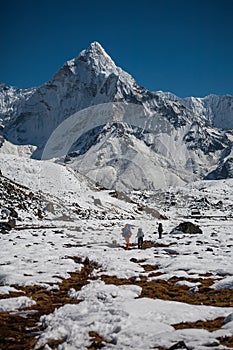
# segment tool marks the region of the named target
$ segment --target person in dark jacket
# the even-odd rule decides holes
[[[136,236],[138,240],[138,249],[142,249],[143,243],[144,231],[143,233],[142,228],[139,228]]]
[[[163,229],[162,223],[159,223],[158,227],[159,239],[163,238],[162,237]]]

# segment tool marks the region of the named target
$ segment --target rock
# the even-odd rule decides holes
[[[90,264],[90,261],[88,257],[87,256],[83,262],[84,265],[86,266]]]
[[[41,209],[39,207],[38,210],[37,214],[39,219],[43,219],[44,215],[43,217],[43,213]]]
[[[226,159],[224,158],[223,162],[213,171],[209,173],[206,177],[207,180],[216,180],[229,178],[233,178],[233,158],[231,157],[230,157]]]
[[[179,342],[171,346],[168,350],[172,350],[185,349],[189,350],[189,349],[184,342],[185,341],[179,341]]]
[[[94,198],[94,205],[98,206],[102,206],[101,200],[98,198]]]
[[[16,222],[15,218],[9,218],[8,220],[8,224],[10,228],[10,229],[15,228],[16,224]]]
[[[9,222],[0,222],[0,229],[1,233],[4,233],[2,234],[7,233],[11,230],[11,229],[8,223]]]
[[[55,214],[55,211],[54,206],[52,202],[48,202],[48,203],[45,208],[45,210],[53,214]]]
[[[215,339],[213,339],[209,340],[208,342],[206,342],[203,344],[202,345],[206,347],[213,347],[211,348],[216,347],[218,347],[220,344],[219,340]]]
[[[12,218],[16,218],[17,219],[18,218],[18,214],[14,208],[10,208],[10,215]]]
[[[233,313],[229,314],[224,320],[224,324],[226,324],[233,321]]]
[[[197,293],[198,293],[199,289],[198,286],[194,286],[190,288],[189,289],[189,295],[193,296],[194,295]]]
[[[191,208],[191,216],[195,216],[193,217],[199,216],[197,217],[201,216],[200,210],[197,208]]]
[[[1,211],[1,217],[4,219],[8,218],[10,215],[10,210],[6,208],[3,208]]]
[[[8,221],[0,222],[0,227],[1,233],[7,233],[13,228],[16,226],[16,220],[12,218],[8,218],[10,219]]]
[[[171,234],[181,233],[196,234],[201,234],[203,233],[199,226],[194,224],[190,222],[184,222],[182,223],[181,223],[171,231]]]
[[[179,255],[179,252],[174,249],[168,248],[164,248],[164,250],[167,254],[174,255]]]

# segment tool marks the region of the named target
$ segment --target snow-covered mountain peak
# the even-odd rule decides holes
[[[81,52],[79,56],[79,58],[93,59],[95,61],[99,61],[101,58],[102,60],[104,59],[111,65],[115,68],[116,68],[116,66],[114,62],[111,58],[106,52],[102,46],[97,42],[92,42],[89,47]]]
[[[85,52],[92,53],[97,53],[99,55],[101,54],[109,57],[109,56],[99,42],[95,41],[93,42],[89,45],[88,49],[84,50]]]
[[[112,73],[118,75],[118,71],[117,67],[114,62],[111,58],[105,51],[101,45],[97,42],[92,42],[88,48],[83,50],[77,57],[67,62],[66,64],[72,72],[77,75],[80,74],[80,69],[85,70],[83,71],[90,70],[95,72],[98,74],[102,74],[106,76]]]
[[[70,117],[77,116],[78,123],[77,127],[78,133],[72,140],[71,146],[71,163],[77,156],[77,168],[102,185],[115,184],[121,183],[123,188],[151,188],[159,183],[156,179],[161,177],[157,168],[162,168],[166,178],[166,183],[171,184],[182,181],[189,181],[194,176],[203,178],[216,169],[218,165],[227,161],[225,168],[231,169],[231,162],[227,159],[232,157],[232,132],[223,129],[233,129],[233,97],[210,95],[204,98],[180,98],[171,93],[162,91],[152,92],[138,85],[132,76],[117,66],[98,42],[93,42],[75,58],[66,62],[60,70],[45,84],[37,88],[29,90],[16,89],[0,84],[0,134],[11,143],[23,146],[32,145],[33,157],[40,158],[47,142],[55,130],[65,121],[70,121]],[[109,103],[120,103],[121,107],[127,106],[129,128],[125,125],[118,125],[113,134],[106,132],[103,125],[113,122],[107,107]],[[95,107],[94,118],[81,118],[79,113],[90,107]],[[122,121],[117,119],[119,111],[114,109],[114,121]],[[142,113],[138,113],[137,106],[141,108]],[[141,177],[148,180],[142,181]],[[132,179],[132,184],[127,180]],[[153,184],[147,186],[148,182]]]

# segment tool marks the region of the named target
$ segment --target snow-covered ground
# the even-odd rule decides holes
[[[38,339],[35,349],[50,350],[49,341],[55,339],[62,340],[61,344],[56,346],[58,350],[87,349],[92,343],[89,332],[97,332],[106,342],[104,348],[118,350],[167,349],[180,341],[184,342],[188,349],[227,349],[231,348],[220,344],[220,337],[233,337],[233,300],[229,300],[229,305],[219,306],[195,304],[195,298],[201,283],[196,280],[212,278],[213,282],[211,287],[216,293],[227,288],[233,290],[233,219],[231,215],[233,204],[233,180],[199,182],[182,188],[170,188],[167,192],[155,193],[131,193],[132,202],[121,200],[110,195],[108,191],[97,190],[88,180],[68,168],[47,161],[43,172],[42,163],[34,160],[6,155],[1,155],[1,168],[4,176],[32,189],[34,193],[38,191],[55,205],[55,212],[39,220],[32,217],[31,226],[21,230],[13,229],[8,234],[0,234],[0,294],[5,296],[0,301],[0,312],[16,312],[22,308],[35,306],[35,300],[27,296],[11,297],[11,293],[27,286],[39,285],[48,290],[59,290],[62,281],[69,278],[71,273],[80,271],[86,258],[97,264],[89,277],[89,282],[80,289],[70,288],[67,296],[72,300],[77,298],[81,302],[77,304],[69,303],[55,309],[53,313],[40,317],[44,328]],[[168,282],[172,277],[177,277],[177,286],[186,284],[193,299],[193,303],[149,297],[140,297],[143,288],[139,281],[161,281]],[[124,243],[120,230],[126,222],[126,215],[133,230],[132,244],[136,242],[137,227],[142,227],[145,233],[145,240],[153,243],[140,251],[134,244],[129,251],[124,250]],[[170,234],[171,230],[182,221],[187,221],[187,216],[193,205],[199,208],[203,217],[188,219],[202,228],[204,234]],[[180,323],[213,320],[219,317],[226,317],[226,321],[222,327],[211,332],[207,330],[194,328],[175,329],[174,325]],[[162,239],[158,239],[157,229],[158,219],[137,210],[136,201],[165,213],[168,219],[163,221],[164,233]],[[85,209],[96,211],[96,217],[92,214],[88,219],[75,216],[71,208],[70,202],[75,202]],[[121,284],[105,282],[104,276],[125,279],[134,278],[135,283]],[[22,227],[25,222],[16,222]],[[151,270],[146,269],[145,265],[151,266]],[[66,221],[62,215],[66,213]]]

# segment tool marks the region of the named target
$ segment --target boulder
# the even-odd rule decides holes
[[[168,350],[172,350],[185,349],[189,350],[189,349],[184,342],[185,341],[180,341],[170,347],[169,348]]]
[[[8,221],[6,221],[0,222],[0,232],[3,233],[7,233],[16,226],[16,220],[13,218],[9,218]]]
[[[233,321],[233,313],[229,314],[224,320],[224,324],[226,324]]]
[[[53,214],[55,214],[55,211],[54,206],[52,202],[48,202],[45,208],[45,210]]]
[[[13,218],[17,219],[18,218],[18,214],[14,208],[12,207],[8,210],[10,210],[10,214],[11,218]]]
[[[191,222],[182,222],[171,231],[171,234],[181,233],[190,234],[201,234],[203,233],[201,229],[198,225],[196,225]]]

